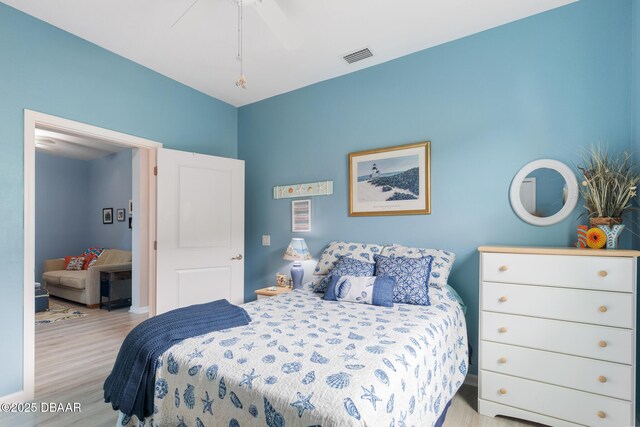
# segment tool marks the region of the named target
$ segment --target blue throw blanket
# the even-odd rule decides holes
[[[226,299],[213,302],[181,308],[147,319],[132,330],[125,339],[118,354],[113,370],[104,383],[104,394],[105,402],[111,402],[113,409],[119,410],[128,416],[135,415],[141,420],[153,414],[153,406],[156,368],[160,356],[171,347],[185,339],[224,329],[246,325],[252,320],[244,309],[230,304]]]

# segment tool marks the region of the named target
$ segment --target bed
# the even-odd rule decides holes
[[[252,318],[250,325],[216,332],[186,340],[165,352],[157,369],[153,416],[143,421],[120,414],[118,424],[124,426],[148,425],[163,426],[242,426],[265,425],[270,427],[367,425],[384,426],[431,426],[442,421],[442,415],[467,374],[468,350],[465,320],[462,307],[446,289],[430,289],[431,306],[396,304],[391,308],[323,300],[321,296],[306,288],[243,305]]]

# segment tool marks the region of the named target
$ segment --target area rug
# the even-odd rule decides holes
[[[60,321],[77,318],[85,317],[87,315],[71,307],[67,307],[53,303],[52,302],[48,311],[36,313],[35,318],[35,324],[38,325],[48,324]]]

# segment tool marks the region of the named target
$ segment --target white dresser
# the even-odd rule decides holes
[[[478,409],[480,414],[489,416],[504,415],[556,426],[603,426],[618,427],[635,425],[636,313],[636,265],[640,251],[520,247],[480,247],[480,273],[479,376]]]

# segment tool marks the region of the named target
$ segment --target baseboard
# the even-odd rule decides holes
[[[136,314],[142,314],[147,313],[149,312],[149,308],[150,307],[146,306],[141,307],[131,306],[129,310],[129,312]]]
[[[478,376],[473,374],[467,374],[466,378],[465,379],[464,384],[467,385],[475,387],[478,387]]]
[[[27,397],[24,391],[25,390],[19,390],[21,391],[15,393],[4,396],[0,396],[0,402],[3,403],[22,403],[26,401],[27,401]]]

